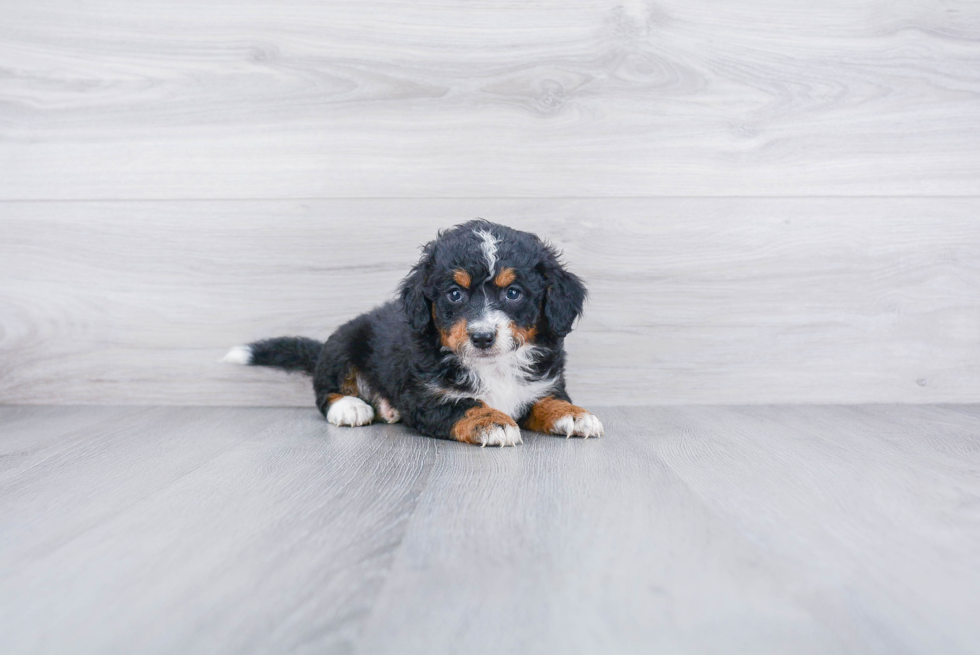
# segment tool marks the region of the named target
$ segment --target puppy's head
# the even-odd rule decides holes
[[[543,242],[534,235],[482,220],[474,220],[441,233],[438,238],[425,246],[421,259],[401,285],[401,296],[411,328],[420,332],[435,328],[444,347],[467,359],[491,359],[534,343],[545,336],[563,337],[571,331],[573,322],[582,312],[586,291],[580,279],[562,266],[555,248]]]

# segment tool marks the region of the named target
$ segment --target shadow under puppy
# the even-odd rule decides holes
[[[224,360],[312,374],[317,406],[329,422],[342,427],[370,424],[376,416],[390,424],[401,420],[426,435],[480,445],[515,445],[522,442],[519,425],[528,430],[588,438],[602,435],[604,429],[595,414],[572,404],[565,388],[563,342],[583,308],[586,291],[580,279],[561,266],[556,249],[534,235],[482,220],[474,220],[442,232],[423,248],[421,259],[401,284],[399,298],[358,317],[337,329],[325,343],[302,337],[279,337],[233,348]]]

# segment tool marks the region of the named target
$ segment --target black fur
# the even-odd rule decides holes
[[[263,340],[249,345],[254,355],[251,364],[303,371],[312,375],[317,407],[326,417],[332,395],[349,389],[352,369],[369,388],[367,401],[382,397],[399,412],[403,421],[424,434],[449,439],[453,425],[470,409],[484,404],[470,393],[475,392],[463,361],[442,345],[445,331],[460,320],[475,320],[491,306],[506,314],[511,324],[533,332],[538,355],[526,373],[527,382],[555,379],[546,395],[570,401],[565,389],[563,340],[582,311],[587,292],[581,280],[563,268],[556,249],[535,235],[478,219],[439,233],[438,238],[424,246],[420,259],[400,285],[398,298],[352,320],[337,329],[322,346],[316,340],[293,337]],[[504,267],[512,268],[518,276],[514,286],[522,296],[515,301],[492,282],[494,272]],[[490,272],[477,230],[496,236],[498,265]],[[453,270],[464,269],[472,275],[470,289],[463,289],[454,281]],[[513,412],[519,422],[527,417],[531,403]],[[459,292],[465,299],[453,302],[454,292]]]
[[[582,314],[587,292],[580,278],[564,269],[558,261],[557,253],[553,249],[548,248],[548,259],[541,266],[547,285],[546,296],[544,309],[548,324],[553,332],[558,336],[563,337],[569,333],[576,318]]]
[[[312,375],[324,344],[318,340],[302,337],[281,337],[258,341],[250,344],[251,356],[250,364],[260,366],[274,367],[289,371],[302,371],[308,374]]]

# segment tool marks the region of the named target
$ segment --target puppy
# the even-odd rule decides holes
[[[400,285],[399,297],[339,327],[325,343],[302,337],[279,337],[232,348],[225,361],[302,372],[312,375],[317,407],[330,423],[340,426],[369,425],[376,417],[391,424],[400,420],[426,435],[480,445],[512,446],[523,442],[520,429],[587,438],[603,435],[603,426],[593,413],[572,404],[565,388],[563,342],[583,308],[586,292],[581,280],[561,266],[556,249],[534,235],[482,220],[474,220],[444,231],[424,247],[421,258]]]

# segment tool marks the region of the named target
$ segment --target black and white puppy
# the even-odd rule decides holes
[[[588,438],[603,435],[603,426],[594,414],[572,404],[565,388],[563,342],[583,308],[586,291],[580,279],[561,266],[556,249],[534,235],[482,220],[474,220],[442,232],[423,248],[421,259],[401,283],[399,298],[358,317],[337,329],[325,343],[302,337],[273,338],[233,348],[224,360],[312,374],[317,406],[329,422],[339,426],[369,425],[377,416],[390,424],[400,420],[424,434],[473,444],[507,446],[522,443],[521,429]]]

